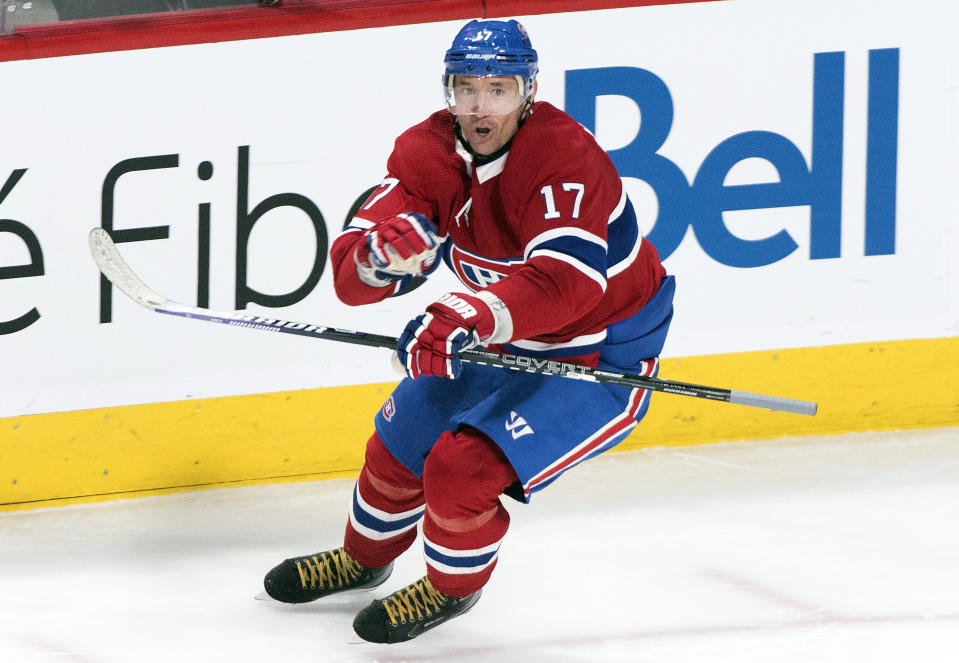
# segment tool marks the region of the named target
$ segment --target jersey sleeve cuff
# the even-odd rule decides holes
[[[494,329],[492,334],[488,338],[483,340],[484,344],[498,344],[507,342],[511,340],[513,335],[513,323],[511,315],[505,303],[493,293],[485,290],[481,290],[474,295],[487,305],[492,315],[494,322]]]

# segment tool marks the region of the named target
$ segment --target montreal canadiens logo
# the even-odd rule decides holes
[[[395,413],[395,404],[392,396],[390,396],[383,405],[382,409],[382,413],[384,417],[387,421],[391,421],[392,418]]]
[[[475,290],[480,290],[504,278],[512,271],[522,265],[523,260],[519,259],[512,261],[499,261],[487,259],[454,247],[450,254],[451,262],[458,277],[463,283]]]

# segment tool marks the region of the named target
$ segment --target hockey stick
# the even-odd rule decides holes
[[[242,312],[222,313],[178,303],[159,294],[143,282],[122,258],[108,232],[101,228],[94,228],[89,235],[89,244],[92,257],[100,271],[110,282],[138,304],[154,312],[235,326],[396,350],[397,338],[381,335],[271,318]],[[704,386],[586,367],[563,362],[468,349],[460,354],[463,361],[521,371],[560,376],[574,379],[639,388],[811,416],[816,414],[817,403],[734,390]]]

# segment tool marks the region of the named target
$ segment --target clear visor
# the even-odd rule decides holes
[[[446,103],[453,115],[508,115],[525,103],[524,84],[522,76],[468,76],[457,75],[449,76],[446,86]]]

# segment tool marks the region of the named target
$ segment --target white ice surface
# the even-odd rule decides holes
[[[381,589],[294,607],[255,599],[264,573],[281,559],[339,545],[352,482],[346,480],[237,488],[0,514],[0,662],[246,661],[536,663],[619,662],[720,663],[943,663],[959,661],[959,428],[915,432],[856,434],[608,454],[572,471],[526,506],[507,501],[513,520],[495,574],[473,611],[411,642],[391,646],[363,643],[351,631],[352,616],[366,603],[421,576],[425,569],[418,543],[399,559],[392,578]]]

